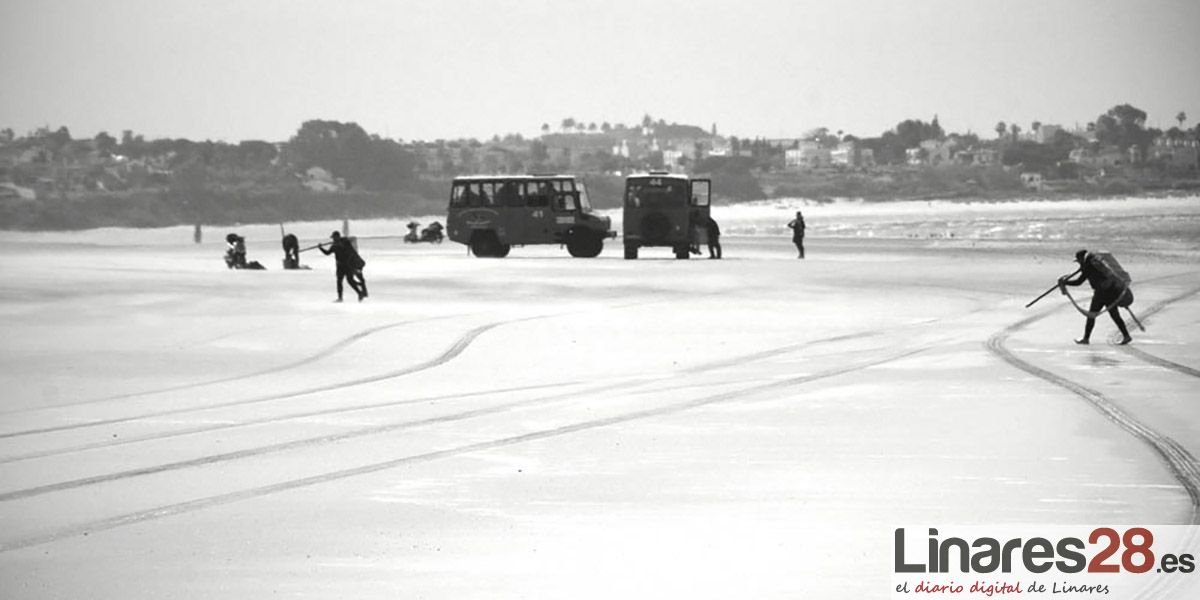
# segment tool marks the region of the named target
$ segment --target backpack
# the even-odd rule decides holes
[[[1120,282],[1123,286],[1127,287],[1132,283],[1132,278],[1111,253],[1103,252],[1091,253],[1088,259],[1093,266],[1104,278],[1106,282]]]

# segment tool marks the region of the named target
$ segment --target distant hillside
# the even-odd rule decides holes
[[[671,123],[645,115],[638,126],[585,123],[566,118],[557,133],[544,123],[540,137],[527,139],[516,133],[487,140],[467,139],[406,142],[369,133],[357,124],[325,120],[306,120],[286,143],[251,140],[234,143],[172,139],[147,140],[127,130],[118,138],[103,132],[90,139],[73,139],[67,128],[43,128],[19,138],[9,129],[0,130],[0,229],[74,229],[113,225],[145,227],[198,223],[271,222],[317,219],[395,217],[443,212],[453,176],[483,173],[574,173],[587,182],[595,207],[620,207],[624,173],[662,169],[710,177],[718,204],[784,197],[889,199],[1048,196],[1082,196],[1193,192],[1200,186],[1200,128],[1173,127],[1166,132],[1145,127],[1146,113],[1128,105],[1117,105],[1083,129],[1033,123],[1029,132],[1014,124],[998,123],[996,139],[944,132],[938,122],[907,119],[875,138],[860,138],[821,126],[795,139],[737,138],[693,125]]]

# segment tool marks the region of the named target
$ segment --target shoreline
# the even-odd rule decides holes
[[[1200,205],[1200,189],[1192,190],[1161,190],[1143,193],[1097,194],[1059,193],[979,194],[926,194],[911,196],[899,195],[888,198],[868,196],[824,196],[820,197],[788,196],[728,202],[716,201],[713,208],[728,208],[784,205],[808,208],[858,206],[883,207],[921,202],[951,205],[1009,205],[1021,203],[1046,204],[1073,202],[1144,201],[1192,198]],[[84,232],[105,229],[153,230],[180,227],[192,228],[194,224],[182,222],[154,224],[140,224],[131,222],[122,224],[107,224],[88,227],[34,228],[9,227],[7,223],[0,223],[0,233],[59,233]],[[374,215],[367,214],[349,217],[352,222],[423,219],[432,220],[444,220],[444,214],[408,214]],[[278,226],[281,221],[272,219],[242,221],[236,220],[199,223],[206,228],[219,227]],[[284,223],[340,222],[345,216],[296,220],[283,220]],[[600,208],[596,211],[605,214],[620,214],[620,208]]]

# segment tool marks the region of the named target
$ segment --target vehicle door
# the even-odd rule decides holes
[[[625,185],[622,218],[623,235],[628,239],[635,239],[640,238],[640,232],[637,224],[641,222],[642,212],[642,202],[640,195],[642,184],[641,179],[627,178]]]
[[[549,243],[554,241],[553,213],[552,206],[554,193],[548,181],[531,180],[524,183],[524,194],[526,205],[525,234],[530,243]]]
[[[707,218],[710,214],[711,202],[711,179],[693,179],[690,184],[691,192],[690,204],[693,209],[699,211],[699,214]]]
[[[553,218],[555,230],[560,233],[564,233],[580,221],[579,216],[581,212],[580,199],[580,191],[576,189],[576,182],[569,180],[558,180],[554,182]]]

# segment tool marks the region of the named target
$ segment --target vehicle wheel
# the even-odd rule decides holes
[[[639,247],[635,244],[626,243],[624,246],[624,258],[627,260],[636,260],[638,256]]]
[[[690,258],[690,253],[688,245],[682,245],[674,247],[675,259],[686,260]]]
[[[599,255],[603,247],[603,238],[587,230],[572,229],[568,232],[567,245],[567,249],[571,256],[581,258],[593,258]]]
[[[470,242],[470,248],[474,256],[482,258],[487,257],[495,257],[499,255],[500,245],[493,231],[481,231],[475,233]]]
[[[501,258],[506,257],[509,253],[511,249],[511,244],[501,244],[497,243],[496,250],[492,257]]]

